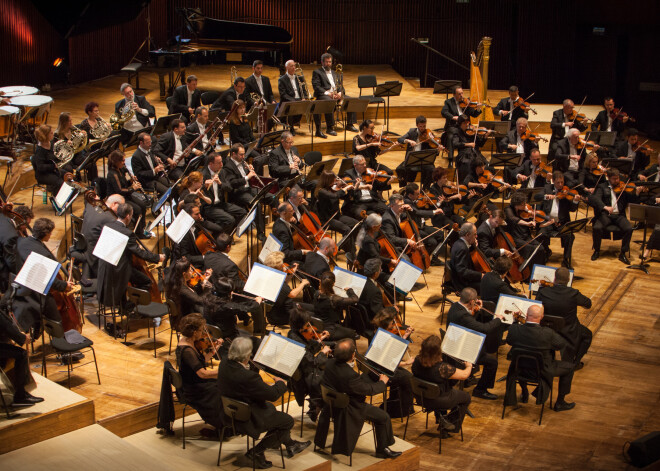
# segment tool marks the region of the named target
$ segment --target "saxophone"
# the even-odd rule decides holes
[[[113,130],[118,130],[122,129],[126,121],[132,119],[135,113],[132,107],[133,100],[127,100],[123,108],[121,108],[119,113],[113,113],[110,117],[110,123]]]
[[[98,117],[96,121],[96,125],[90,128],[90,133],[94,139],[101,140],[105,140],[111,134],[112,130],[111,125],[109,124],[100,117]]]
[[[74,126],[71,128],[71,139],[61,139],[56,142],[53,147],[53,152],[58,160],[57,167],[60,168],[72,160],[75,155],[86,147],[88,138],[86,132]]]

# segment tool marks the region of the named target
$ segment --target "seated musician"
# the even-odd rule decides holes
[[[395,443],[390,416],[386,411],[365,402],[365,397],[382,393],[386,390],[389,379],[386,375],[380,375],[376,383],[366,374],[360,375],[354,370],[356,347],[355,342],[351,339],[345,339],[337,343],[334,350],[334,357],[327,362],[323,375],[322,384],[338,392],[347,394],[350,398],[348,406],[335,413],[334,424],[345,424],[345,430],[335,434],[335,439],[332,444],[332,453],[351,455],[358,440],[365,420],[369,420],[374,425],[376,441],[376,457],[381,459],[398,457],[402,454],[388,448]],[[317,446],[324,447],[328,429],[330,408],[326,405],[320,417],[314,442]]]
[[[551,390],[553,377],[559,377],[558,393],[554,408],[557,412],[569,410],[575,407],[575,402],[566,402],[565,398],[570,392],[574,371],[574,363],[555,360],[553,352],[565,348],[566,342],[561,336],[549,327],[539,325],[544,315],[544,307],[537,305],[531,305],[527,311],[525,324],[514,323],[509,329],[507,336],[507,343],[512,346],[512,350],[518,348],[537,351],[543,355],[543,361],[541,374],[542,378],[541,385],[531,394],[536,397],[537,404],[544,404]],[[505,398],[505,404],[515,404],[516,400],[515,393],[515,388],[507,384],[507,391],[513,391],[513,396]],[[522,391],[522,402],[527,403],[529,395],[526,383],[521,383]],[[534,377],[536,373],[531,373]]]
[[[482,302],[478,298],[478,294],[476,290],[468,287],[461,291],[459,302],[454,302],[448,312],[447,320],[448,324],[453,323],[498,339],[502,338],[503,327],[502,322],[503,317],[498,315],[488,322],[482,322],[476,319],[475,314],[482,308]],[[483,371],[479,380],[471,396],[489,400],[496,400],[498,396],[489,392],[488,389],[493,388],[495,384],[495,378],[497,371],[498,361],[496,352],[487,352],[485,347],[480,352],[476,364],[483,366]]]
[[[271,177],[278,179],[279,183],[281,184],[297,176],[301,173],[300,169],[304,166],[297,148],[293,145],[294,143],[293,135],[290,132],[286,131],[281,134],[281,144],[276,148],[270,152],[268,166]]]
[[[468,107],[463,109],[460,105],[464,100],[462,87],[459,86],[453,89],[453,97],[445,100],[441,113],[445,120],[445,124],[443,138],[446,139],[445,135],[450,128],[455,128],[459,125],[458,120],[460,116],[465,115],[468,117],[478,117],[482,112],[480,108],[472,108]],[[447,145],[447,143],[443,141],[443,145]]]
[[[427,121],[425,117],[421,115],[416,117],[416,127],[409,129],[409,131],[397,139],[400,144],[406,144],[406,156],[411,152],[436,148],[440,151],[445,149],[439,142],[439,137],[436,138],[431,131],[427,129]],[[428,189],[432,181],[431,176],[434,168],[433,165],[426,165],[405,167],[405,160],[397,167],[396,171],[400,182],[400,186],[405,186],[406,182],[415,182],[418,173],[421,173],[421,184],[424,189]]]
[[[202,232],[198,225],[202,226],[210,232],[212,232],[206,225],[204,220],[201,214],[199,206],[192,203],[186,203],[181,209],[187,213],[195,222],[180,241],[179,243],[174,245],[174,258],[177,259],[184,257],[198,270],[204,269],[205,263],[205,257],[202,253],[196,242],[197,238]]]
[[[282,443],[286,448],[287,457],[291,458],[308,447],[312,442],[299,442],[292,439],[290,435],[290,431],[294,424],[294,419],[288,414],[278,411],[272,403],[281,397],[288,389],[285,381],[276,377],[274,385],[269,385],[263,381],[258,371],[251,370],[249,361],[252,353],[252,344],[249,338],[239,337],[234,340],[229,348],[227,360],[221,362],[218,371],[218,377],[217,386],[221,395],[248,403],[251,411],[251,417],[248,422],[236,422],[236,430],[240,433],[258,437],[266,431],[264,438],[255,446],[246,453],[246,457],[251,461],[254,456],[256,467],[263,469],[269,468],[273,465],[265,458],[264,452],[271,448],[278,448]]]
[[[442,340],[436,335],[431,335],[422,341],[420,352],[415,358],[411,368],[413,376],[419,379],[437,384],[440,389],[440,395],[434,399],[424,399],[423,407],[435,413],[436,423],[440,424],[437,429],[443,428],[443,438],[447,438],[450,433],[456,433],[461,429],[464,418],[471,400],[469,393],[463,390],[455,389],[452,386],[455,382],[468,379],[472,371],[472,364],[466,361],[462,369],[447,361],[443,361]],[[442,412],[456,408],[458,413],[450,413],[446,419]],[[421,402],[421,396],[416,399]]]
[[[310,276],[310,283],[317,291],[319,288],[319,283],[322,275],[326,272],[331,271],[330,258],[337,255],[337,245],[331,237],[324,237],[319,241],[317,250],[308,252],[305,256],[304,263],[302,266],[302,271]]]
[[[493,110],[493,114],[500,117],[500,121],[509,121],[511,131],[517,126],[518,120],[521,118],[525,119],[525,125],[529,115],[519,106],[513,106],[519,98],[520,99],[518,86],[513,85],[508,88],[509,96],[501,99]]]
[[[86,132],[88,137],[88,142],[89,142],[95,139],[103,140],[117,131],[112,130],[111,125],[100,116],[98,102],[90,101],[84,106],[84,111],[87,116],[80,124],[78,127]]]
[[[271,104],[276,103],[271,84],[269,78],[263,74],[263,61],[259,60],[255,60],[252,65],[253,70],[253,74],[251,75],[245,80],[246,88],[245,92],[249,95],[256,94],[265,100],[266,103]]]
[[[208,164],[203,168],[202,173],[204,184],[202,191],[205,196],[202,200],[203,212],[204,216],[222,227],[224,232],[230,232],[246,215],[247,211],[238,205],[228,201],[225,196],[225,192],[231,192],[233,188],[229,182],[221,180],[221,172],[223,169],[223,160],[222,155],[212,152],[208,157]]]
[[[256,140],[251,125],[246,116],[246,106],[244,101],[239,99],[235,102],[239,104],[235,114],[232,114],[228,124],[230,141],[232,145],[241,144],[246,150],[250,144]],[[246,158],[254,158],[260,155],[254,148]]]
[[[603,103],[604,109],[600,111],[596,117],[592,122],[591,127],[591,131],[612,132],[616,132],[617,136],[617,140],[621,140],[626,127],[629,123],[629,115],[622,115],[620,118],[616,117],[613,119],[615,104],[614,99],[610,97],[605,97]]]
[[[359,249],[357,254],[356,263],[358,271],[362,272],[364,267],[369,259],[376,259],[380,260],[382,265],[381,270],[381,281],[384,283],[387,279],[390,272],[390,265],[397,262],[396,258],[392,258],[381,255],[381,247],[376,238],[379,236],[382,223],[382,217],[376,213],[372,213],[366,217],[357,237],[356,244]]]
[[[473,162],[482,161],[487,162],[480,149],[486,142],[487,136],[474,136],[468,135],[467,131],[470,126],[469,116],[463,115],[457,120],[458,126],[452,136],[452,148],[458,151],[456,159],[456,170],[458,174],[459,181],[463,181],[469,174],[472,168]]]
[[[340,212],[340,200],[346,200],[349,196],[349,192],[355,188],[355,183],[347,183],[336,176],[334,172],[328,171],[323,171],[318,181],[316,189],[316,208],[321,224],[329,230],[336,231],[344,236],[348,234],[351,230],[358,222],[355,218]],[[354,243],[350,243],[347,252],[354,252]]]
[[[631,180],[635,180],[639,174],[641,172],[650,164],[650,156],[649,154],[637,149],[640,144],[639,139],[639,134],[637,130],[633,128],[629,128],[625,133],[625,139],[618,144],[615,149],[615,153],[618,158],[627,159],[632,161]]]
[[[115,104],[115,113],[120,114],[125,109],[134,111],[134,115],[123,124],[123,129],[132,133],[136,132],[150,125],[150,118],[155,118],[155,108],[148,102],[144,96],[136,95],[131,85],[127,83],[123,83],[120,87],[120,91],[124,97]],[[122,143],[127,143],[130,138],[130,134],[123,134]]]
[[[291,204],[287,202],[282,202],[277,209],[279,217],[273,224],[272,229],[272,234],[283,244],[281,250],[285,255],[285,261],[288,263],[295,261],[302,261],[305,254],[310,251],[307,249],[296,249],[294,245],[292,224],[296,224],[293,208]]]
[[[554,111],[552,117],[550,125],[552,133],[549,145],[548,161],[554,160],[558,140],[565,138],[568,134],[568,130],[573,128],[578,130],[579,132],[583,132],[587,129],[587,125],[577,120],[573,114],[578,112],[574,110],[574,102],[569,99],[564,99],[561,109]]]
[[[409,211],[413,210],[410,206],[404,203],[404,198],[401,194],[395,193],[389,197],[389,209],[382,214],[382,223],[381,231],[389,238],[391,243],[400,251],[405,252],[408,247],[415,247],[418,243],[423,244],[423,242],[419,242],[411,238],[407,238],[400,225],[402,220],[407,216],[402,214],[405,211]]]
[[[365,182],[367,175],[367,167],[365,159],[362,155],[355,155],[353,159],[354,168],[346,171],[345,176],[351,179],[355,186],[349,193],[350,198],[342,208],[342,212],[352,217],[357,220],[361,218],[362,212],[383,214],[387,208],[380,195],[381,192],[391,188],[388,182],[382,182],[375,179],[370,183]]]
[[[580,171],[583,167],[586,154],[585,149],[580,147],[580,139],[578,129],[573,128],[568,130],[566,137],[557,141],[556,145],[555,158],[553,162],[553,170],[558,170],[563,172],[566,183],[571,188],[577,185]],[[597,150],[600,146],[596,145],[593,149]]]
[[[274,325],[288,325],[292,310],[296,307],[294,299],[299,297],[305,287],[309,285],[309,280],[303,279],[295,289],[291,289],[287,283],[284,283],[276,300],[267,314],[267,318],[270,323]],[[291,274],[295,273],[295,264],[293,271],[285,270],[284,265],[284,252],[276,251],[270,253],[265,259],[264,264],[269,267]],[[309,311],[313,311],[313,306],[305,303],[296,303],[302,308]]]
[[[150,135],[146,133],[140,133],[138,137],[138,146],[131,158],[131,165],[134,174],[144,189],[155,191],[160,196],[164,194],[172,184],[165,175],[165,167],[158,157],[153,154],[152,147],[152,140]]]
[[[54,133],[53,145],[58,141],[72,141],[74,131],[79,132],[80,130],[75,127],[70,113],[64,112],[59,115],[57,128]],[[84,149],[74,155],[70,162],[70,163],[74,169],[83,163],[87,155],[87,151]],[[88,180],[91,181],[98,177],[98,172],[97,167],[90,165],[84,168],[88,171]],[[59,160],[60,156],[56,155]],[[75,178],[78,178],[77,173]]]
[[[545,314],[563,318],[565,322],[564,326],[559,333],[566,341],[566,345],[561,351],[561,359],[566,362],[575,363],[576,370],[583,367],[582,359],[590,347],[592,339],[592,331],[580,323],[577,314],[577,306],[589,309],[592,305],[592,301],[578,290],[568,286],[570,275],[569,269],[563,267],[556,270],[552,286],[541,286],[536,297],[537,300],[542,301]]]
[[[322,372],[332,352],[333,342],[324,342],[329,336],[329,331],[311,332],[311,314],[307,311],[296,308],[291,312],[290,327],[287,337],[295,341],[305,345],[305,354],[298,368],[301,374],[298,380],[292,379],[292,387],[297,402],[301,407],[304,402],[304,398],[308,396],[309,404],[307,415],[315,423],[323,407],[323,401],[320,387],[322,376]]]
[[[656,163],[645,169],[640,172],[637,177],[640,181],[656,182],[660,182],[660,152],[656,156],[657,159]]]
[[[513,264],[511,258],[503,256],[498,258],[494,261],[492,271],[485,273],[481,281],[480,288],[480,295],[483,301],[491,302],[496,305],[501,294],[512,296],[518,296],[519,291],[514,289],[506,280],[506,276]]]
[[[553,174],[553,182],[546,184],[544,191],[543,202],[541,209],[555,222],[546,226],[541,229],[541,233],[545,234],[546,238],[543,242],[547,252],[549,248],[550,238],[557,236],[561,227],[571,220],[570,213],[577,210],[580,198],[577,194],[571,202],[568,197],[558,198],[557,195],[564,187],[564,174],[556,170]],[[573,233],[569,233],[561,236],[561,244],[564,250],[563,255],[562,266],[571,269],[572,248],[575,237]]]
[[[578,176],[578,190],[583,197],[588,197],[594,193],[598,184],[604,180],[604,171],[600,165],[598,155],[594,153],[590,153],[585,158],[583,167]]]
[[[188,156],[182,156],[183,152],[188,146],[189,142],[186,136],[186,125],[184,121],[179,119],[174,119],[171,123],[172,131],[163,133],[159,138],[153,150],[154,154],[159,157],[163,164],[167,163],[167,167],[168,176],[172,181],[176,181],[182,176],[188,161]],[[198,149],[192,149],[191,154],[199,155],[202,152]]]
[[[593,239],[594,252],[590,260],[595,260],[599,259],[601,242],[605,230],[609,225],[617,226],[622,233],[621,250],[618,259],[627,265],[631,264],[626,255],[630,248],[630,242],[633,231],[632,225],[626,217],[626,211],[629,203],[635,201],[642,188],[638,186],[632,194],[624,191],[617,191],[620,185],[624,187],[624,183],[620,181],[620,175],[618,169],[611,168],[606,171],[607,181],[599,185],[590,199],[590,203],[594,206]]]
[[[433,170],[432,177],[433,182],[429,189],[429,194],[440,198],[440,208],[443,211],[433,216],[431,224],[435,227],[442,227],[448,224],[456,223],[462,225],[464,221],[462,217],[456,214],[455,209],[455,204],[461,204],[462,197],[455,184],[448,182],[447,171],[445,168],[438,166]]]
[[[17,274],[16,263],[16,245],[19,235],[16,223],[13,218],[6,217],[0,210],[0,293],[4,293],[9,286],[9,278],[10,274]]]
[[[27,384],[29,379],[30,369],[27,347],[31,340],[30,333],[23,333],[11,316],[14,315],[9,310],[5,304],[7,300],[3,298],[2,306],[0,304],[0,365],[5,369],[7,359],[14,359],[14,370],[15,374],[12,384],[14,390],[12,406],[17,407],[28,407],[40,402],[43,402],[43,398],[34,396],[24,389]],[[15,344],[10,343],[12,340]],[[23,346],[27,348],[20,348]]]
[[[35,152],[31,159],[36,181],[42,185],[46,185],[48,191],[55,196],[64,182],[63,178],[66,173],[74,171],[70,162],[58,168],[59,161],[55,156],[53,150],[53,144],[54,134],[50,125],[42,124],[35,130],[35,137],[39,144],[36,147]]]
[[[378,283],[378,279],[381,273],[381,267],[382,263],[379,258],[372,258],[365,261],[362,273],[367,279],[358,302],[362,306],[366,309],[369,320],[371,320],[384,308],[383,299],[383,293]]]
[[[202,134],[202,138],[195,147],[198,151],[203,152],[209,144],[213,131],[207,128],[209,120],[209,112],[207,107],[199,106],[194,111],[194,119],[186,128],[186,138],[188,142],[192,142]],[[217,138],[210,143],[214,146],[218,142],[223,143],[222,131]]]
[[[138,224],[135,228],[135,232],[139,239],[148,239],[152,234],[145,232],[146,212],[149,202],[142,189],[141,184],[132,177],[125,164],[125,157],[122,151],[114,150],[108,157],[108,170],[106,179],[108,192],[110,194],[118,194],[124,197],[126,203],[132,207],[133,211],[134,221]]]
[[[339,80],[337,73],[332,70],[332,65],[333,57],[328,52],[321,55],[321,63],[322,67],[313,71],[312,78],[312,86],[316,100],[341,100],[346,97],[343,85]],[[326,127],[326,133],[333,136],[338,135],[334,129],[334,113],[329,113],[325,115]],[[347,115],[347,130],[354,132],[358,132],[354,125],[356,121],[355,113],[349,112]],[[321,131],[321,118],[320,114],[315,114],[314,118],[316,130],[316,137],[324,138],[328,137]]]
[[[197,278],[198,273],[186,256],[177,259],[173,265],[165,281],[164,288],[166,299],[172,301],[178,306],[179,312],[179,319],[193,313],[202,313],[204,309],[204,295],[209,292],[213,287],[209,280],[212,270],[208,269],[201,277],[201,281],[191,287],[191,280]],[[172,323],[176,328],[176,322]]]
[[[463,181],[469,192],[467,196],[467,200],[463,208],[464,211],[469,212],[472,208],[481,198],[495,194],[498,192],[502,192],[507,188],[503,185],[497,190],[491,182],[485,183],[480,183],[479,178],[484,175],[486,164],[485,160],[475,159],[471,164],[471,171]],[[486,202],[486,206],[491,212],[498,208],[489,198]],[[479,219],[481,219],[486,216],[478,215]]]
[[[490,215],[486,221],[480,225],[477,231],[477,239],[479,248],[487,258],[494,260],[502,256],[511,257],[512,255],[511,251],[503,248],[499,248],[496,239],[499,229],[498,228],[504,224],[503,210],[497,209],[490,213]]]
[[[521,166],[516,168],[513,172],[515,176],[515,180],[520,184],[522,188],[543,188],[548,182],[540,170],[541,160],[540,150],[536,148],[531,150],[529,160],[526,160]]]
[[[438,231],[435,227],[426,225],[423,221],[428,220],[433,221],[433,217],[442,213],[442,209],[428,203],[420,208],[418,202],[420,198],[420,191],[418,183],[409,183],[405,186],[403,203],[411,208],[408,213],[413,222],[417,225],[419,232],[424,244],[428,249],[429,255],[442,241],[442,231]],[[442,266],[443,264],[436,254],[431,260],[431,266]]]
[[[199,414],[204,421],[219,430],[223,425],[224,416],[220,394],[217,385],[218,368],[205,368],[208,362],[214,354],[213,348],[203,352],[198,350],[194,343],[207,338],[206,321],[199,312],[183,316],[177,328],[181,335],[175,351],[176,359],[183,384],[181,389],[186,403],[191,405]],[[214,342],[214,347],[219,349],[224,339],[219,339]]]
[[[118,205],[125,203],[125,198],[118,194],[112,194],[106,199],[105,204],[109,211],[105,211],[86,202],[83,214],[82,233],[87,243],[87,249],[85,253],[87,264],[87,272],[82,274],[89,279],[96,279],[99,259],[93,255],[94,250],[102,232],[104,226],[108,223],[116,220],[116,212]]]
[[[244,91],[246,87],[244,78],[239,76],[235,78],[232,85],[219,96],[211,106],[211,110],[215,110],[218,109],[224,112],[230,111],[236,100],[241,99],[246,105],[249,110],[253,104],[251,97]]]
[[[198,81],[197,77],[194,75],[189,75],[186,79],[186,84],[175,88],[172,95],[172,99],[170,107],[168,111],[170,115],[180,113],[184,121],[187,122],[191,121],[194,115],[195,110],[201,105],[201,91],[197,89]]]
[[[352,329],[345,327],[341,324],[343,320],[343,311],[352,305],[354,305],[360,300],[351,288],[345,289],[347,297],[342,297],[334,293],[335,275],[330,271],[326,271],[320,277],[319,289],[314,295],[313,303],[314,309],[314,316],[323,321],[323,330],[328,331],[330,335],[328,340],[339,340],[343,338],[355,338],[356,332]]]
[[[450,259],[448,266],[451,272],[451,280],[456,291],[460,291],[467,287],[471,287],[479,293],[483,272],[477,271],[471,257],[470,252],[477,239],[477,230],[474,224],[470,223],[464,223],[460,228],[459,233],[459,239],[451,246]]]
[[[253,166],[246,163],[246,153],[245,148],[241,143],[232,145],[230,151],[230,155],[221,171],[220,178],[224,183],[230,187],[229,194],[229,201],[233,204],[247,211],[250,209],[250,204],[258,192],[257,188],[253,187],[250,182],[251,179],[258,178]],[[262,242],[266,241],[265,230],[265,224],[261,202],[256,209],[255,221],[257,230],[257,238]],[[263,201],[271,199],[267,195]]]
[[[299,101],[308,98],[304,96],[302,87],[298,77],[295,73],[295,60],[288,60],[285,64],[286,73],[278,78],[278,88],[281,102],[286,102]],[[289,126],[289,131],[291,135],[295,135],[294,126],[299,124],[301,120],[301,115],[287,116],[287,122]]]
[[[367,167],[374,169],[383,170],[389,175],[393,174],[392,170],[377,161],[377,157],[391,150],[391,148],[381,149],[381,141],[380,136],[374,133],[375,123],[370,119],[365,119],[359,126],[359,133],[352,139],[352,153],[355,155],[361,155],[366,159]]]
[[[529,159],[532,149],[538,149],[538,144],[530,139],[521,139],[528,127],[528,122],[526,118],[521,117],[512,123],[512,129],[507,134],[499,143],[498,150],[503,153],[508,152],[510,153],[523,154],[525,160]]]
[[[535,221],[533,216],[523,218],[525,209],[527,205],[527,199],[525,193],[517,192],[512,195],[509,206],[505,208],[506,229],[512,237],[516,246],[519,247],[519,252],[525,261],[534,256],[528,264],[531,268],[534,264],[545,265],[550,254],[540,239],[545,239],[543,235],[534,238],[532,231],[552,223],[548,221],[539,224]]]
[[[308,205],[308,201],[304,197],[304,192],[298,185],[294,185],[290,190],[288,194],[287,202],[291,205],[294,212],[294,216],[297,223],[300,223],[301,217],[305,210]],[[304,204],[305,208],[302,208]]]

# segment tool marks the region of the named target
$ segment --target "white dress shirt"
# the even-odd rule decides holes
[[[295,75],[291,75],[287,73],[286,75],[287,75],[291,83],[292,87],[294,91],[294,95],[295,99],[299,99],[301,98],[299,93],[298,92],[297,83],[297,79]]]

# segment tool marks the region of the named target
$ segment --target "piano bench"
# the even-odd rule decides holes
[[[143,64],[139,62],[132,62],[126,66],[121,69],[121,72],[127,73],[128,77],[128,83],[131,84],[131,78],[135,75],[136,81],[135,89],[139,89],[139,70]]]

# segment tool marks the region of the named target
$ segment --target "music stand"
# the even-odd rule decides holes
[[[521,162],[524,157],[524,154],[512,153],[495,153],[491,155],[490,166],[495,167],[513,168],[519,166]]]
[[[333,114],[337,106],[337,100],[317,100],[309,102],[309,114],[313,117],[319,115]],[[315,133],[314,128],[314,121],[312,118],[312,125],[311,150],[315,149],[314,148],[314,137]],[[315,131],[317,132],[321,132],[320,128]]]
[[[328,160],[316,162],[310,169],[307,173],[305,177],[306,181],[314,181],[319,179],[324,170],[331,172],[339,158],[334,158]]]
[[[158,137],[169,130],[171,122],[175,119],[181,119],[182,115],[180,112],[175,114],[168,115],[158,118],[151,131],[151,135]]]
[[[423,167],[424,165],[435,167],[435,162],[436,158],[439,154],[439,149],[435,148],[409,152],[404,159],[404,169],[407,182],[408,180],[408,169],[414,167],[419,167],[419,173],[423,175]],[[423,177],[421,182],[424,182]]]
[[[633,163],[632,159],[606,158],[601,161],[603,166],[611,168],[615,168],[619,170],[619,172],[627,175],[631,174]]]
[[[544,187],[536,187],[534,188],[522,188],[515,191],[517,192],[524,193],[527,198],[527,202],[530,204],[538,204],[543,200],[538,198],[539,195],[543,195],[545,191]]]
[[[630,212],[630,220],[644,223],[644,230],[641,251],[641,260],[639,264],[631,264],[626,268],[638,269],[649,275],[649,273],[646,267],[644,255],[647,239],[647,229],[648,225],[653,225],[660,224],[660,207],[647,205],[633,204],[629,204]]]
[[[593,141],[600,146],[604,146],[613,147],[616,139],[617,133],[613,131],[590,131],[587,135],[587,139]]]
[[[269,182],[269,183],[265,184],[263,188],[259,189],[258,193],[253,197],[249,204],[250,207],[254,206],[258,202],[264,198],[268,193],[272,193],[272,189],[274,188],[278,181],[274,179]],[[276,190],[274,194],[278,193]]]
[[[257,148],[263,151],[269,148],[274,148],[279,145],[280,145],[281,141],[281,134],[285,131],[273,131],[263,135],[258,141]]]
[[[345,174],[347,170],[349,170],[354,167],[353,166],[353,158],[349,157],[348,157],[341,160],[339,169],[337,173],[338,176],[341,177]]]
[[[288,117],[300,116],[308,114],[311,107],[312,102],[308,100],[299,101],[285,102],[280,103],[279,110],[277,114],[278,119],[282,122],[289,122]]]
[[[450,94],[452,94],[455,87],[461,87],[461,80],[438,80],[434,83],[433,94],[445,94],[447,99]]]
[[[348,119],[348,113],[355,113],[357,117],[357,113],[365,113],[368,107],[369,103],[369,99],[365,98],[355,98],[344,98],[341,106],[341,110],[345,117],[344,128],[344,144],[343,148],[345,157],[347,154],[346,149],[347,135]]]
[[[281,185],[279,191],[273,195],[272,203],[274,204],[280,201],[279,200],[279,199],[287,188],[290,189],[293,185],[297,183],[302,179],[303,176],[304,175],[300,174],[295,177],[286,181],[285,183]]]
[[[75,170],[78,171],[92,161],[95,163],[99,158],[103,158],[103,170],[104,178],[106,175],[105,157],[113,151],[117,149],[120,143],[121,134],[117,134],[110,137],[103,141],[100,148],[90,153],[83,163]]]
[[[358,233],[365,219],[361,219],[347,234],[345,234],[342,238],[337,244],[338,250],[344,250],[346,253],[347,251],[342,247],[346,244]],[[349,267],[350,270],[353,267]]]
[[[476,202],[475,203],[470,210],[465,216],[464,218],[466,221],[473,216],[481,212],[483,205],[484,207],[489,200],[489,199],[492,195],[492,193],[490,193],[482,197]]]
[[[570,234],[574,234],[584,229],[591,218],[584,218],[571,221],[566,223],[560,228],[555,237],[561,238],[562,236]],[[568,265],[571,266],[572,264],[572,250],[571,254],[568,260]]]
[[[389,131],[390,99],[391,96],[400,96],[402,91],[403,83],[398,81],[390,81],[383,84],[377,85],[374,91],[374,97],[387,97],[387,103],[385,109],[385,115],[386,117],[387,129],[381,134],[386,135],[392,135],[397,136],[399,134]]]

